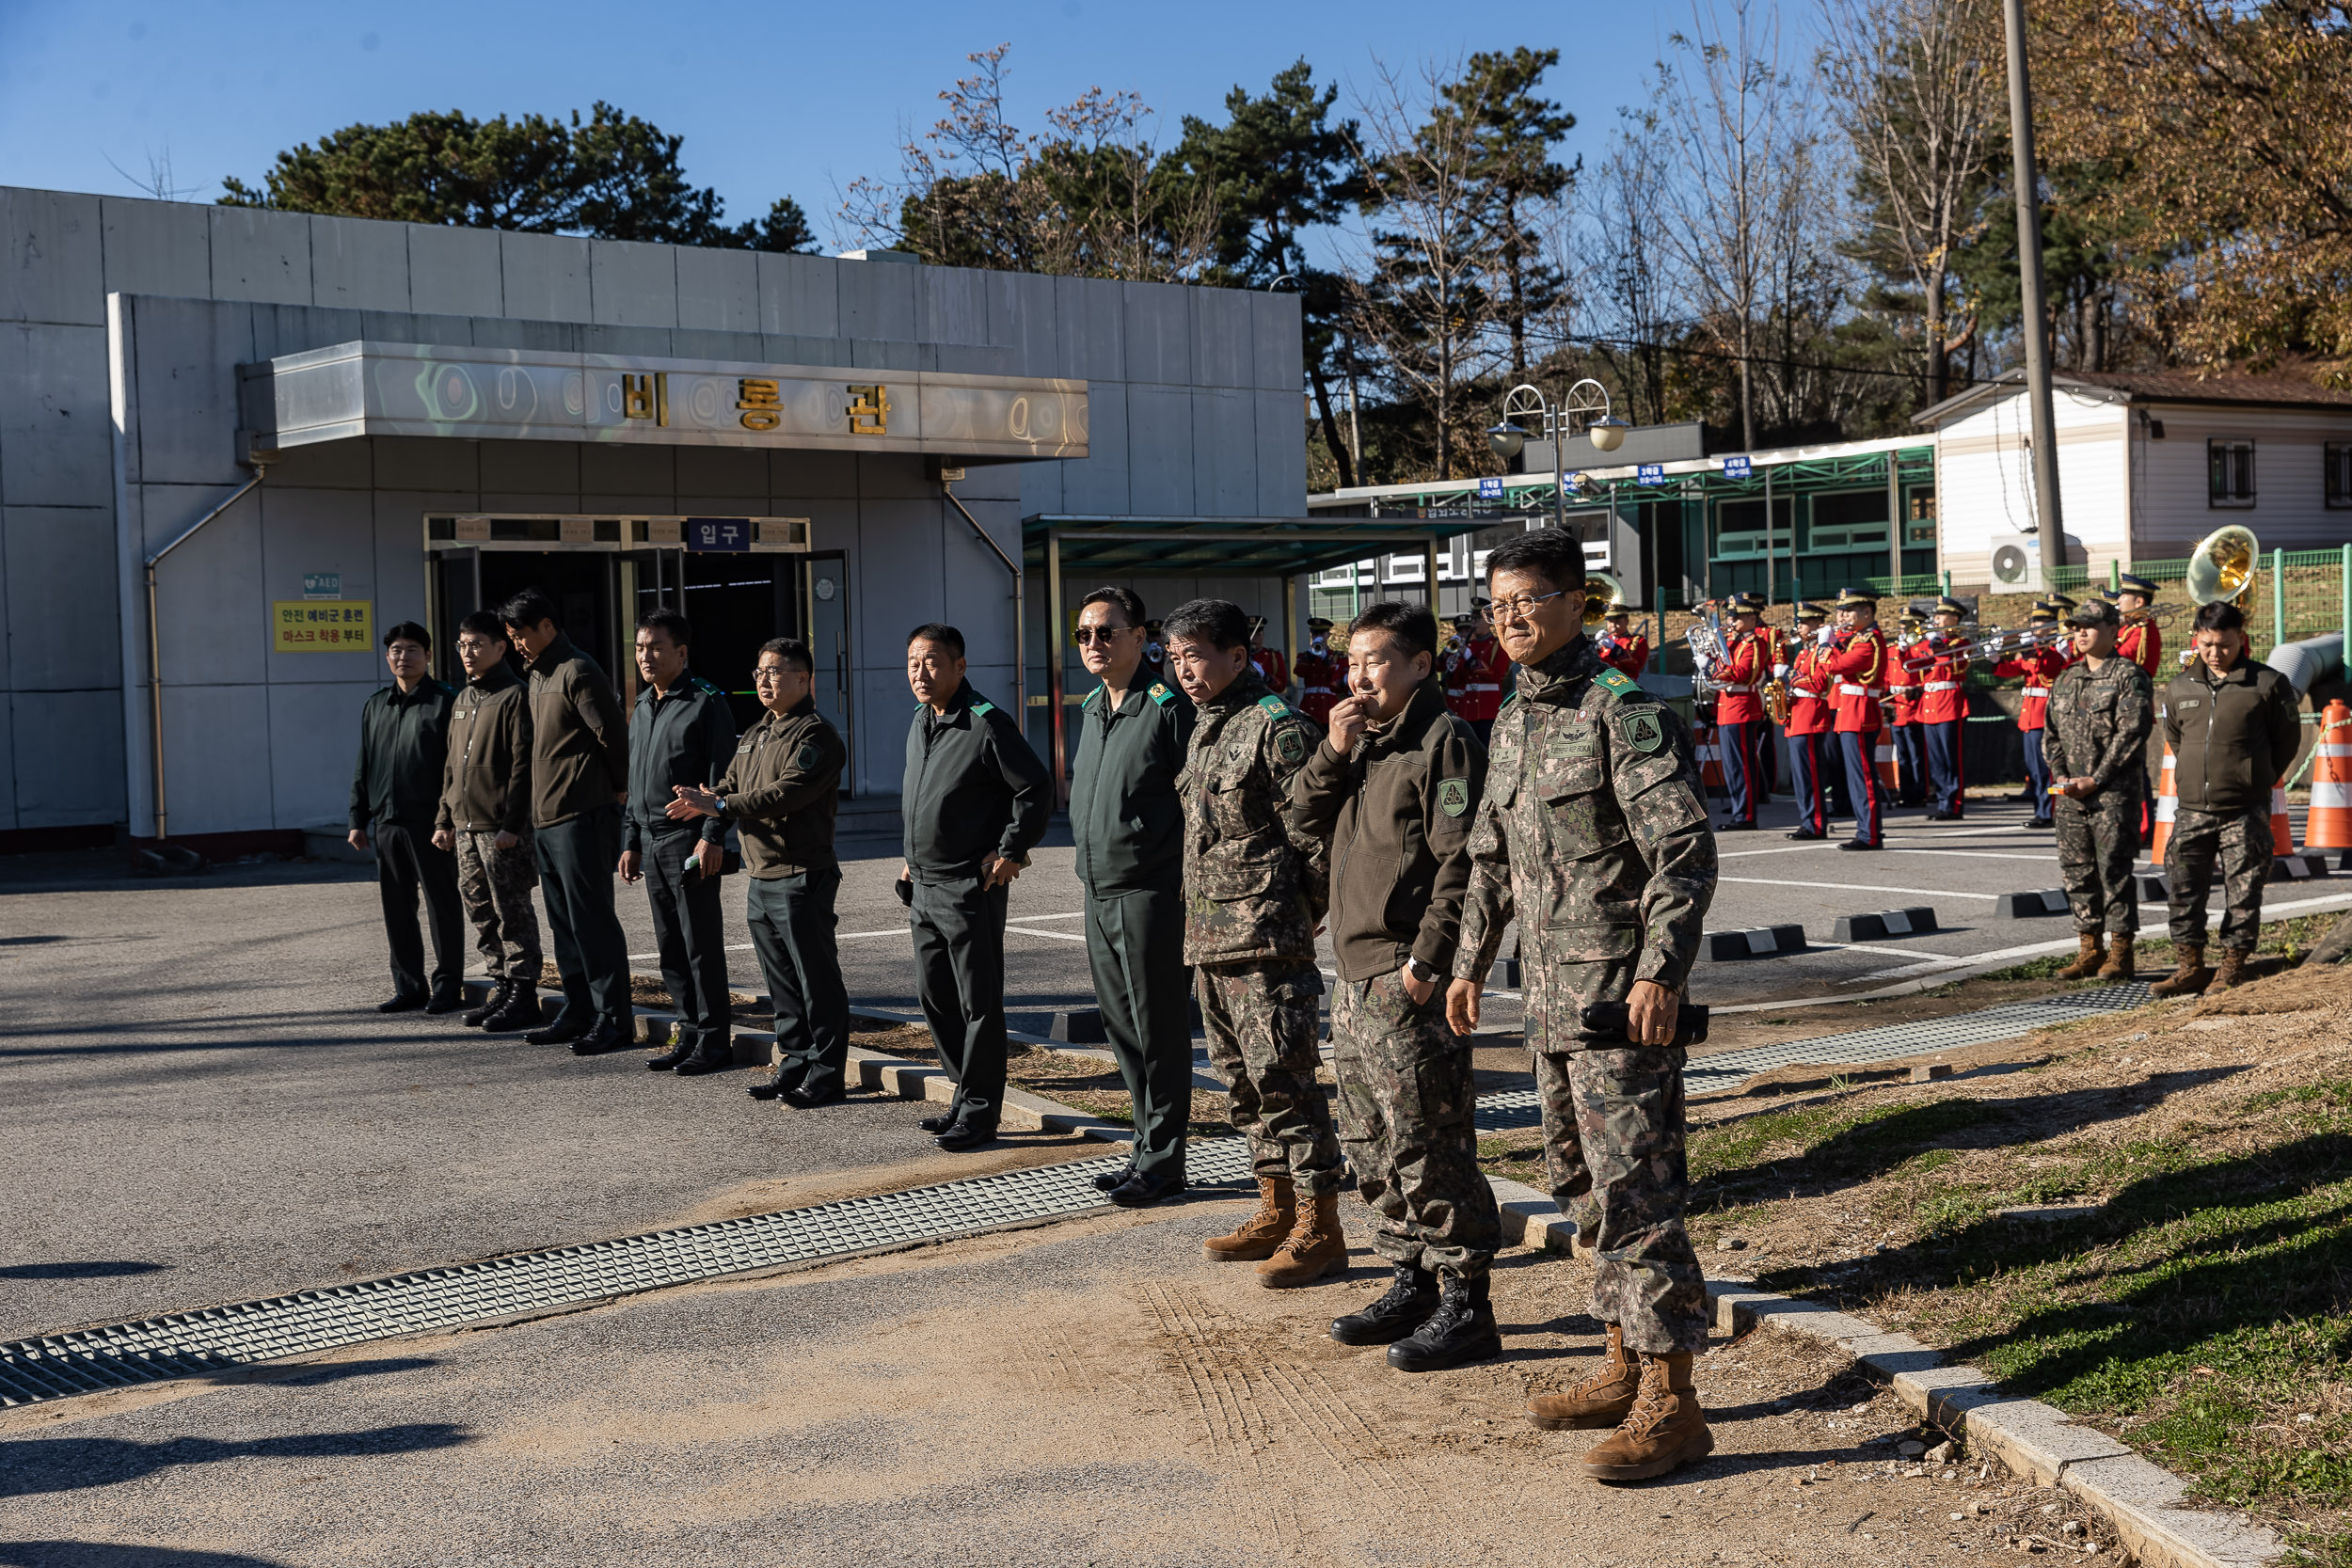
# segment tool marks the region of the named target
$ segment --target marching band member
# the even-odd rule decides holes
[[[1455,639],[1443,658],[1448,706],[1471,725],[1482,744],[1487,743],[1503,701],[1503,689],[1510,664],[1489,628],[1475,612],[1488,601],[1477,599],[1471,615],[1454,618]]]
[[[1886,638],[1876,623],[1877,600],[1865,590],[1847,588],[1836,602],[1841,629],[1821,667],[1836,679],[1831,700],[1836,716],[1835,725],[1856,816],[1855,836],[1839,844],[1841,850],[1877,850],[1883,847],[1882,800],[1875,768],[1876,736],[1881,725],[1880,699],[1883,695],[1891,658]]]
[[[1595,649],[1599,657],[1629,678],[1638,680],[1646,667],[1650,653],[1646,639],[1629,629],[1630,607],[1613,603],[1605,618],[1605,630],[1595,639]]]
[[[1298,710],[1320,726],[1327,726],[1328,714],[1345,689],[1347,662],[1344,655],[1331,650],[1328,638],[1334,624],[1327,619],[1318,617],[1309,619],[1310,647],[1296,658],[1295,669],[1302,689]]]
[[[1898,773],[1896,804],[1910,807],[1927,804],[1927,767],[1924,736],[1917,714],[1924,678],[1920,673],[1905,669],[1899,657],[1889,671],[1889,707]],[[1899,623],[1895,647],[1907,648],[1916,640],[1925,624],[1922,618],[1907,609]]]
[[[2017,723],[2021,736],[2033,806],[2032,826],[2042,829],[2054,826],[2048,769],[2044,759],[2043,741],[2051,683],[2071,660],[2062,647],[2044,644],[2026,648],[1994,664],[1993,673],[1998,679],[2021,675],[2025,680]],[[2045,602],[2036,604],[2028,618],[2028,630],[2041,631],[2056,626],[2058,612]]]
[[[1932,629],[1908,651],[1908,663],[1917,664],[1926,659],[1917,713],[1927,754],[1931,809],[1926,820],[1946,822],[1963,818],[1965,780],[1963,731],[1967,704],[1964,687],[1970,666],[1966,640],[1958,630],[1969,610],[1958,601],[1946,596],[1935,602]]]
[[[1762,604],[1756,595],[1738,593],[1724,601],[1733,622],[1725,640],[1726,663],[1711,674],[1719,689],[1718,735],[1731,816],[1718,832],[1755,830],[1761,788],[1759,750],[1767,728],[1759,691],[1772,665],[1768,640],[1758,632]]]
[[[1798,813],[1798,827],[1787,836],[1797,841],[1828,837],[1828,783],[1830,736],[1834,719],[1829,701],[1831,677],[1821,666],[1828,654],[1822,638],[1828,612],[1815,603],[1800,603],[1795,607],[1798,645],[1786,667],[1774,672],[1788,681],[1791,707],[1785,728]]]

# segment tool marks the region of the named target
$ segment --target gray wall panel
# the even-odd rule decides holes
[[[167,685],[165,689],[165,744],[169,832],[174,835],[251,830],[274,825],[277,819],[272,786],[272,753],[279,745],[314,745],[343,753],[346,799],[350,767],[358,746],[357,708],[338,734],[278,736],[271,728],[267,687],[258,685]],[[134,832],[147,832],[150,823],[134,823]],[[119,753],[121,734],[118,725],[113,734]]]
[[[858,453],[858,493],[863,499],[917,499],[932,507],[935,520],[947,511],[937,482],[929,477],[923,459],[910,455]]]
[[[1189,388],[1131,384],[1127,388],[1129,484],[1129,510],[1142,515],[1177,515],[1194,512],[1192,397]]]
[[[587,322],[593,320],[589,241],[566,236],[502,232],[498,236],[501,246],[503,310],[507,318],[530,321]]]
[[[672,245],[592,239],[589,244],[592,280],[594,321],[600,325],[670,327],[679,325],[676,250]]]
[[[1218,515],[1254,515],[1259,493],[1256,480],[1257,436],[1252,391],[1218,387],[1195,388],[1191,390],[1193,483],[1194,505],[1200,514]]]
[[[324,828],[339,831],[346,829],[353,763],[358,750],[359,711],[379,684],[373,679],[339,682],[279,680],[267,687],[267,719],[271,738],[268,789],[273,807],[272,827],[282,829]],[[388,624],[404,617],[381,617]]]
[[[252,354],[256,361],[355,341],[363,331],[364,316],[358,309],[326,309],[304,306],[258,305],[250,309],[252,327]]]
[[[376,639],[396,621],[413,618],[421,606],[385,602],[377,580],[373,497],[367,491],[278,488],[275,477],[264,489],[259,591],[267,615],[269,602],[303,599],[304,577],[311,573],[339,573],[342,597],[373,602]],[[374,682],[382,673],[381,654],[372,642],[348,651],[281,653],[264,651],[268,682]],[[350,758],[345,757],[345,786]]]
[[[214,294],[220,299],[301,305],[312,303],[310,215],[260,209],[215,206],[209,210]]]
[[[8,680],[16,689],[84,689],[119,685],[120,650],[115,606],[95,590],[115,576],[116,543],[109,512],[92,508],[9,507],[0,511],[0,547],[6,557]]]
[[[764,499],[753,511],[755,515],[764,513],[769,485],[769,453],[755,449],[683,447],[675,449],[675,492],[679,498],[695,497],[757,496]]]
[[[1129,282],[1121,285],[1126,378],[1133,382],[1188,384],[1193,380],[1191,312],[1186,290],[1177,286]]]
[[[762,252],[756,256],[760,295],[760,329],[763,333],[829,340],[842,337],[838,277],[843,263],[826,257]]]
[[[769,340],[755,332],[740,332],[681,327],[670,331],[671,352],[675,357],[756,363],[769,362],[768,350]]]
[[[102,224],[104,251],[104,292],[203,298],[211,294],[211,246],[208,207],[194,204],[109,198],[102,198]]]
[[[911,341],[892,341],[860,339],[850,341],[851,367],[862,370],[913,372],[921,369],[918,345]]]
[[[1188,289],[1184,292],[1191,311],[1192,347],[1192,377],[1198,385],[1219,388],[1247,388],[1254,385],[1256,372],[1253,349],[1253,310],[1250,292],[1230,290]]]
[[[1030,372],[1112,382],[1128,380],[1125,342],[1125,286],[1114,280],[1062,277],[1055,279],[1057,354],[1053,370],[1033,369]]]
[[[411,308],[407,225],[314,215],[310,218],[312,301],[318,305],[363,309],[405,310]]]
[[[892,341],[912,343],[916,338],[915,293],[919,267],[898,262],[842,261],[836,263],[840,312],[838,335],[850,339]]]
[[[0,325],[0,504],[111,506],[111,420],[105,328],[83,325],[15,322]]]
[[[1254,395],[1255,416],[1257,500],[1253,509],[1258,515],[1300,516],[1306,515],[1306,404],[1300,393],[1294,389],[1258,391]]]
[[[797,497],[854,499],[858,493],[857,455],[851,452],[810,450],[770,453],[770,495],[782,504]]]
[[[270,633],[261,546],[264,503],[260,492],[249,494],[179,547],[158,566],[159,633],[165,678],[193,681],[257,682],[264,678]],[[148,484],[140,487],[149,548],[170,541],[229,496],[225,486]]]
[[[999,375],[1015,375],[1025,373],[1018,369],[1017,351],[1001,347],[945,345],[937,347],[935,369],[946,372]]]
[[[755,252],[679,247],[675,252],[677,327],[746,333],[762,331],[757,258]]]
[[[48,765],[42,760],[27,756],[14,747],[12,704],[0,694],[0,828],[14,829],[20,826],[16,812],[15,768],[22,767],[36,771],[43,770]]]
[[[580,487],[583,496],[605,496],[657,499],[665,507],[671,504],[676,493],[675,448],[652,446],[613,446],[588,444],[581,446]]]
[[[23,829],[108,823],[125,817],[123,738],[119,690],[92,690],[67,692],[17,692],[12,700],[9,743],[15,748],[15,825]]]
[[[237,464],[234,438],[238,419],[234,366],[252,359],[251,308],[213,302],[141,298],[133,312],[135,388],[140,405],[137,472],[144,483],[238,483],[247,475]]]
[[[373,437],[370,442],[376,484],[380,489],[474,493],[480,490],[480,442],[410,437]]]
[[[626,356],[668,357],[674,351],[672,328],[652,326],[587,325],[578,329],[580,349],[584,352]]]
[[[524,319],[488,320],[476,319],[471,325],[472,344],[482,347],[525,349],[562,353],[580,352],[584,335],[592,328],[575,323]]]
[[[1089,457],[1058,464],[1063,472],[1064,510],[1074,515],[1113,515],[1141,509],[1131,503],[1135,493],[1131,480],[1127,388],[1116,383],[1092,383],[1089,391]]]
[[[930,344],[983,345],[991,341],[987,273],[975,269],[923,266],[913,269],[918,281],[915,338]]]
[[[1060,462],[1040,462],[1017,465],[1020,485],[1020,503],[1024,516],[1065,512],[1063,475],[1068,464]]]
[[[346,440],[287,449],[269,467],[267,484],[272,491],[307,489],[366,490],[377,483],[370,442],[363,440]]]
[[[501,234],[493,231],[419,224],[405,227],[409,256],[410,309],[421,313],[493,317],[505,313]]]
[[[1297,294],[1285,291],[1252,291],[1248,293],[1251,315],[1251,348],[1254,374],[1252,384],[1263,389],[1296,389],[1304,386],[1302,304]]]
[[[1057,361],[1057,329],[1056,279],[1048,277],[997,272],[981,273],[987,293],[989,314],[989,341],[1012,354],[1011,367],[1006,373],[1053,377],[1063,373]]]
[[[480,456],[480,488],[485,492],[536,492],[579,494],[580,488],[580,453],[585,448],[567,444],[523,441],[485,441],[477,444]]]
[[[0,321],[23,320],[103,325],[105,319],[100,198],[94,196],[0,187]]]

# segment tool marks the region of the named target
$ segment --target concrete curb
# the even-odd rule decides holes
[[[2104,1516],[2144,1568],[2259,1568],[2278,1561],[2286,1549],[2279,1535],[2265,1528],[2241,1525],[2229,1515],[2185,1507],[2186,1482],[2122,1445],[2041,1402],[2003,1397],[1992,1376],[1971,1366],[1947,1366],[1935,1352],[1904,1336],[1885,1333],[1868,1323],[1815,1304],[1758,1290],[1746,1280],[1709,1280],[1707,1286],[1719,1331],[1729,1333],[1768,1323],[1836,1345],[1929,1422],[1963,1436],[1970,1447],[1999,1457],[2010,1468],[2039,1485],[2062,1487]]]

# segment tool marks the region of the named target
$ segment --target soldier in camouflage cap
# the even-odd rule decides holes
[[[1522,668],[1517,693],[1497,721],[1486,789],[1470,847],[1473,863],[1449,997],[1449,1017],[1459,1034],[1476,1028],[1479,993],[1507,923],[1518,921],[1526,1023],[1558,1202],[1597,1215],[1594,1311],[1608,1327],[1608,1364],[1571,1391],[1533,1401],[1530,1416],[1543,1428],[1619,1428],[1584,1458],[1586,1475],[1627,1481],[1661,1474],[1711,1451],[1712,1440],[1692,1382],[1691,1358],[1707,1345],[1704,1279],[1682,1221],[1686,1187],[1683,1049],[1675,1044],[1677,1008],[1715,886],[1718,862],[1692,740],[1681,719],[1601,660],[1581,630],[1586,578],[1581,546],[1570,533],[1545,528],[1511,538],[1487,558],[1493,619],[1505,650]],[[1584,1007],[1623,1002],[1629,1015],[1621,1034],[1586,1026]]]
[[[1279,1288],[1309,1284],[1345,1263],[1346,1250],[1335,1208],[1343,1164],[1318,1082],[1317,1014],[1322,987],[1313,937],[1324,905],[1323,871],[1314,842],[1294,835],[1283,816],[1291,782],[1322,738],[1321,730],[1271,691],[1251,663],[1249,618],[1227,600],[1195,600],[1176,608],[1165,621],[1168,668],[1199,710],[1177,786],[1184,810],[1184,959],[1193,965],[1212,1066],[1228,1085],[1231,1119],[1248,1139],[1261,1195],[1260,1208],[1237,1231],[1204,1243],[1212,1261],[1259,1261],[1260,1283]]]
[[[2146,746],[2153,725],[2153,687],[2140,666],[2118,654],[2119,613],[2112,604],[2094,599],[2067,617],[2078,657],[2052,681],[2042,744],[2054,807],[2062,879],[2078,934],[2079,955],[2059,978],[2133,979],[2139,905],[2132,869],[2139,848],[2138,813],[2145,784]]]

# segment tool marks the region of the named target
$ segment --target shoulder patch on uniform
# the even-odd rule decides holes
[[[1638,684],[1613,668],[1604,668],[1594,676],[1595,683],[1614,696],[1623,697],[1645,693]]]
[[[1258,705],[1269,714],[1279,717],[1288,712],[1288,705],[1279,696],[1270,693],[1258,700]]]
[[[983,718],[995,711],[993,705],[985,700],[976,699],[970,705],[969,711],[975,715]]]
[[[1459,817],[1469,809],[1470,794],[1468,780],[1458,777],[1450,777],[1441,781],[1438,792],[1438,805],[1441,812],[1449,817]]]
[[[823,753],[820,745],[813,739],[803,743],[795,754],[794,766],[804,771],[813,769],[821,762]]]
[[[1155,704],[1165,706],[1173,702],[1175,696],[1165,684],[1156,682],[1149,688],[1149,695]]]
[[[1645,708],[1635,711],[1623,721],[1623,733],[1627,745],[1645,755],[1654,754],[1662,750],[1666,742],[1666,730],[1655,710]]]
[[[1284,725],[1275,732],[1275,745],[1278,755],[1287,764],[1297,764],[1305,759],[1307,752],[1307,741],[1298,725]]]
[[[1093,690],[1088,693],[1079,705],[1083,708],[1093,706],[1098,698],[1104,697],[1106,689],[1099,685]]]
[[[706,678],[697,675],[691,677],[696,689],[709,695],[723,696],[723,690]]]

